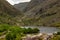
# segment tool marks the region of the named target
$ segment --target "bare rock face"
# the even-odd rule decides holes
[[[16,9],[21,11],[24,12],[24,10],[28,4],[30,2],[25,2],[23,3],[15,4],[14,6]]]

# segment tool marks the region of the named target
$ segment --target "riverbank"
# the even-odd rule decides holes
[[[40,33],[35,35],[29,35],[31,34],[24,36],[26,37],[22,37],[22,40],[40,40],[38,39],[42,40],[46,40],[52,38],[53,38],[53,34],[49,33],[51,34]]]
[[[47,34],[43,33],[39,33],[34,35],[29,34],[23,37],[22,36],[22,40],[60,40],[60,32],[54,32],[56,33],[51,33]]]
[[[24,40],[59,40],[60,38],[60,34],[58,35],[55,31],[55,34],[50,33],[48,34],[43,33],[33,34],[26,34],[25,36],[19,37],[20,38],[16,40],[21,40],[19,39]],[[6,40],[4,38],[6,37],[2,38],[3,36],[0,37],[1,40]],[[57,34],[57,35],[56,36],[56,34]]]

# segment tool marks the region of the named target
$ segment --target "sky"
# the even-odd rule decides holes
[[[16,4],[24,2],[29,2],[31,0],[7,0],[9,3],[13,5]]]

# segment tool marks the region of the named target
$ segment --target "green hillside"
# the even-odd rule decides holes
[[[4,23],[11,24],[16,24],[16,17],[22,15],[20,11],[16,9],[5,0],[0,0],[0,25],[1,23],[6,24]]]

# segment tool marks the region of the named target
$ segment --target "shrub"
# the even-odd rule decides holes
[[[57,32],[57,35],[60,35],[60,32]]]
[[[0,32],[3,32],[8,30],[10,26],[11,25],[5,24],[0,24]]]
[[[49,40],[60,40],[60,35],[55,35],[54,37]]]
[[[33,31],[33,33],[38,33],[40,30],[38,28],[34,28]]]
[[[28,34],[32,34],[40,32],[39,31],[39,29],[37,28],[32,28],[34,29],[30,28],[28,28],[26,29],[25,27],[23,33]]]
[[[15,40],[16,36],[16,34],[14,33],[8,33],[6,36],[6,40]]]

